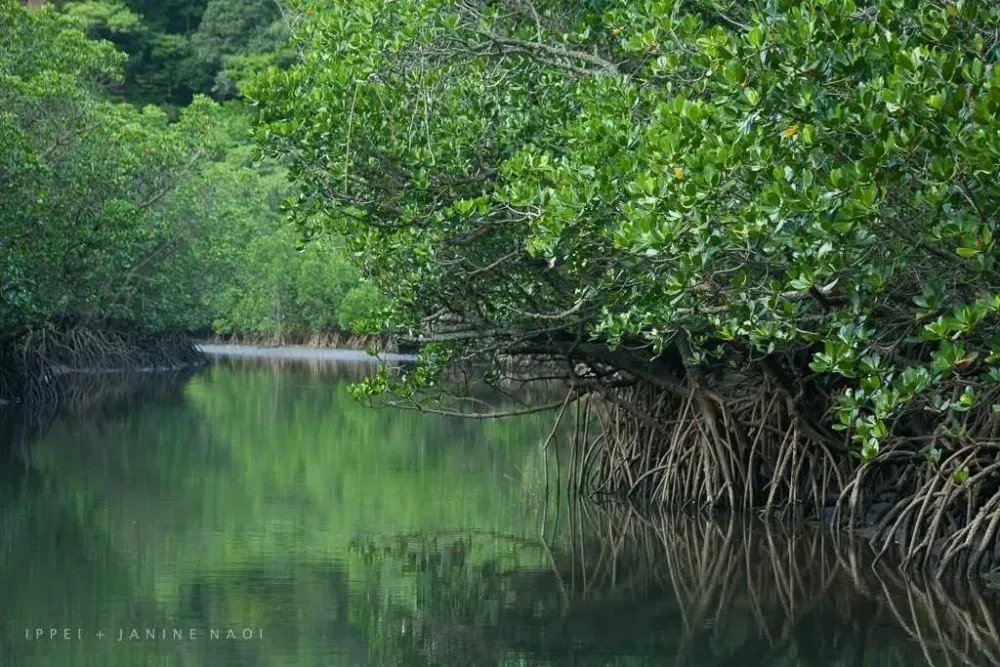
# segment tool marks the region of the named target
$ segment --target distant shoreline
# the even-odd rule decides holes
[[[195,342],[195,348],[207,356],[214,357],[232,356],[239,357],[253,357],[277,359],[296,359],[367,362],[392,361],[416,361],[416,355],[393,353],[383,353],[373,356],[362,350],[357,350],[300,346],[274,346],[231,344],[219,344]]]

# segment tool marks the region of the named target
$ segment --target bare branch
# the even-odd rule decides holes
[[[581,74],[594,75],[622,76],[623,74],[616,64],[597,55],[583,51],[539,42],[534,42],[489,34],[485,36],[491,41],[500,46],[535,57],[549,64],[562,67]],[[597,70],[582,68],[569,63],[573,60],[582,61],[597,66]]]

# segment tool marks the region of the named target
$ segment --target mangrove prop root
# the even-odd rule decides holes
[[[288,332],[269,334],[241,333],[218,335],[212,338],[211,342],[223,344],[266,346],[281,346],[294,345],[318,348],[330,348],[358,350],[373,348],[387,352],[399,352],[399,343],[390,335],[362,335],[340,330],[329,330],[331,331],[302,333]]]
[[[125,329],[97,328],[75,326],[65,329],[44,328],[29,330],[15,338],[5,341],[0,348],[0,399],[36,404],[58,401],[63,392],[64,376],[80,373],[161,370],[174,370],[203,364],[203,357],[184,333],[153,334]]]
[[[795,515],[835,524],[870,542],[879,557],[890,554],[905,568],[935,574],[977,577],[1000,568],[1000,444],[995,441],[1000,425],[990,406],[1000,399],[1000,389],[989,392],[981,407],[964,414],[961,437],[949,435],[940,428],[931,436],[891,437],[877,459],[862,464],[841,438],[832,436],[822,421],[834,399],[803,380],[793,386],[778,363],[769,359],[754,376],[721,383],[695,364],[685,364],[686,392],[670,391],[643,381],[592,395],[588,404],[597,416],[598,434],[576,439],[575,485],[582,491],[647,504],[717,513],[755,511],[771,515]],[[942,452],[936,462],[926,455],[930,445]]]

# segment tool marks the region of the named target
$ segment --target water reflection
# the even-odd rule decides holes
[[[569,515],[576,526],[559,550],[545,540],[508,539],[506,554],[473,566],[455,557],[456,544],[451,537],[374,541],[360,547],[375,572],[413,572],[421,583],[416,609],[375,603],[369,611],[382,627],[407,628],[381,647],[398,664],[476,665],[512,664],[553,665],[717,665],[726,667],[796,665],[814,667],[880,665],[1000,665],[1000,642],[996,629],[998,598],[988,591],[954,590],[932,582],[905,581],[889,564],[873,564],[870,551],[812,526],[784,527],[757,520],[714,522],[688,516],[641,516],[627,508],[580,506]],[[547,555],[548,568],[525,567],[523,555],[530,552]],[[458,553],[475,548],[471,539]]]
[[[200,666],[425,665],[803,665],[1000,665],[995,599],[989,591],[950,590],[925,582],[905,582],[887,563],[872,564],[868,551],[813,528],[789,529],[754,521],[721,523],[681,516],[648,517],[624,508],[563,501],[556,530],[543,502],[545,464],[540,448],[551,427],[551,414],[498,422],[366,409],[347,396],[346,384],[373,371],[367,364],[274,361],[265,365],[245,359],[219,363],[199,375],[113,383],[107,378],[82,388],[58,415],[29,417],[3,431],[18,464],[0,479],[0,589],[7,623],[0,644],[0,665]],[[134,627],[168,629],[167,639],[117,642],[118,632]],[[34,639],[33,628],[81,628],[83,639]],[[170,629],[203,631],[197,640],[171,638]],[[251,630],[251,639],[224,639],[227,629]]]

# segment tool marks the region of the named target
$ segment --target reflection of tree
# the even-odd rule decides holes
[[[25,452],[32,442],[39,438],[47,431],[58,416],[58,404],[54,401],[48,401],[29,409],[19,405],[0,406],[0,475],[15,472],[19,475]]]
[[[715,644],[715,638],[698,636],[709,628],[725,628],[734,615],[753,617],[755,633],[767,641],[768,651],[757,664],[795,659],[810,665],[863,665],[879,659],[884,664],[1000,664],[1000,646],[994,624],[999,600],[982,596],[973,589],[962,589],[962,600],[940,582],[904,580],[891,565],[873,560],[866,546],[848,543],[818,527],[783,528],[769,523],[752,521],[717,524],[684,517],[661,517],[643,523],[634,512],[623,510],[604,514],[605,535],[616,535],[630,550],[639,549],[664,563],[659,572],[666,572],[685,616],[685,635],[692,657]]]
[[[213,365],[226,369],[241,372],[257,372],[264,371],[275,376],[282,376],[289,373],[301,375],[306,374],[339,381],[347,380],[358,381],[370,376],[377,370],[375,359],[362,361],[336,360],[318,356],[313,358],[305,357],[301,358],[276,356],[272,357],[228,356],[222,355],[214,358]]]
[[[564,548],[550,553],[542,540],[527,548],[551,554],[550,567],[514,567],[502,554],[527,547],[521,539],[507,543],[508,550],[487,561],[451,558],[456,542],[449,536],[375,540],[359,546],[359,553],[381,577],[388,571],[415,570],[419,593],[412,609],[366,598],[363,613],[401,664],[497,664],[521,655],[531,664],[607,664],[611,655],[622,664],[765,666],[959,665],[1000,664],[1000,642],[996,630],[998,601],[966,589],[959,597],[938,583],[904,581],[890,566],[873,566],[867,552],[837,542],[821,529],[799,527],[793,530],[757,521],[715,523],[694,517],[643,518],[628,509],[579,507],[572,518],[577,526]],[[479,537],[463,544],[464,551],[474,550]]]
[[[280,656],[294,654],[297,664],[364,664],[368,654],[366,638],[351,622],[348,603],[351,593],[344,565],[332,561],[294,562],[273,554],[267,559],[228,567],[222,571],[205,572],[181,582],[179,593],[179,619],[187,627],[220,628],[222,635],[229,626],[240,632],[240,621],[261,629],[267,635],[263,641],[205,644],[199,654],[205,665],[261,665],[280,664]]]
[[[162,624],[167,617],[159,610],[145,606],[135,586],[131,564],[127,557],[98,535],[58,498],[53,498],[46,480],[37,474],[28,474],[15,481],[9,479],[0,485],[0,584],[6,627],[0,642],[0,664],[27,667],[57,665],[123,667],[177,663],[161,663],[145,648],[112,646],[111,642],[99,642],[90,634],[100,628],[116,628],[122,619],[144,618],[151,624]],[[86,641],[26,641],[23,635],[24,629],[33,627],[86,628]]]
[[[526,512],[523,495],[540,491],[543,454],[537,445],[552,427],[549,416],[499,423],[445,419],[406,412],[377,412],[356,404],[346,393],[347,378],[311,369],[284,368],[277,373],[255,364],[219,365],[189,382],[130,391],[94,386],[81,388],[80,401],[27,450],[28,478],[0,486],[0,590],[15,624],[93,616],[199,626],[246,624],[265,628],[267,640],[257,644],[189,646],[185,655],[116,652],[81,662],[87,648],[59,648],[77,654],[27,653],[22,645],[0,644],[2,664],[132,665],[157,663],[180,665],[294,664],[493,665],[522,658],[529,664],[644,664],[831,667],[1000,664],[994,600],[971,591],[954,592],[942,584],[902,581],[889,567],[872,568],[865,551],[832,540],[820,529],[784,529],[755,521],[719,523],[677,516],[651,518],[626,509],[571,502],[553,519],[562,535],[539,539],[540,507]]]
[[[0,466],[11,464],[19,465],[14,459],[23,458],[33,442],[43,437],[61,416],[67,422],[76,419],[83,424],[128,413],[140,405],[156,402],[177,404],[183,400],[183,390],[188,381],[198,373],[198,369],[188,369],[183,371],[147,373],[67,373],[57,379],[58,392],[51,395],[49,400],[0,407]]]
[[[378,652],[372,659],[377,664],[435,664],[455,657],[465,664],[498,664],[503,656],[505,638],[495,629],[502,616],[502,601],[517,592],[511,589],[509,576],[525,565],[543,566],[542,552],[537,541],[516,536],[457,532],[453,533],[402,535],[387,539],[360,539],[352,543],[352,550],[369,569],[368,593],[356,601],[359,615],[373,640],[372,645]],[[389,582],[410,581],[415,591],[412,607],[385,603],[382,592]],[[535,602],[545,598],[544,592],[536,591]]]
[[[203,372],[203,368],[188,368],[183,370],[166,372],[106,373],[73,373],[62,376],[63,397],[62,412],[63,416],[75,416],[93,419],[98,416],[105,418],[126,414],[140,406],[152,403],[179,405],[184,401],[184,389],[189,381]]]
[[[536,476],[534,453],[548,426],[548,417],[493,424],[366,408],[351,399],[343,371],[220,362],[186,383],[134,395],[111,387],[91,386],[80,391],[74,410],[66,410],[27,451],[28,473],[40,483],[12,502],[12,508],[50,508],[104,554],[118,585],[107,589],[129,605],[124,615],[136,621],[175,624],[251,625],[265,628],[265,641],[239,645],[189,646],[184,655],[169,655],[167,665],[290,664],[367,665],[376,636],[365,634],[354,600],[390,597],[405,606],[432,594],[405,588],[413,574],[382,579],[377,594],[355,560],[344,561],[349,540],[356,534],[479,528],[533,532],[538,509],[525,510],[524,497]],[[45,551],[38,560],[53,589],[67,591],[76,606],[110,612],[99,588],[87,589],[71,565],[88,546],[77,541],[67,544],[17,537],[10,545],[22,563],[30,561],[33,547]],[[3,589],[5,604],[16,608],[31,597],[42,619],[61,604],[56,597],[25,586]],[[55,665],[105,664],[79,653]],[[140,659],[108,658],[106,665],[153,664],[147,654]],[[40,518],[37,531],[55,530],[56,521]]]

